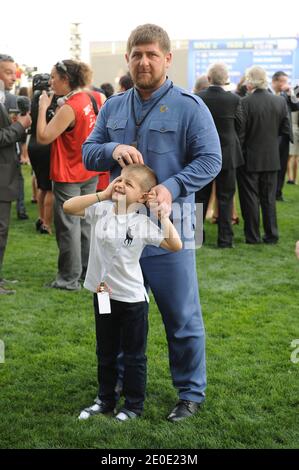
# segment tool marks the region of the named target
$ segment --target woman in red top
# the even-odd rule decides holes
[[[56,64],[52,69],[50,83],[54,94],[64,97],[58,100],[58,108],[52,120],[47,124],[46,117],[46,110],[50,106],[52,98],[44,91],[39,99],[39,111],[37,127],[37,138],[40,144],[51,144],[50,176],[53,182],[54,204],[54,221],[59,252],[58,265],[58,272],[55,280],[51,283],[51,287],[70,290],[79,290],[81,286],[79,281],[84,278],[87,266],[89,253],[89,236],[90,228],[84,219],[80,220],[63,212],[63,203],[71,197],[87,194],[95,192],[99,173],[86,170],[82,162],[81,146],[93,129],[96,119],[96,108],[100,108],[105,100],[104,96],[96,92],[92,92],[87,88],[91,82],[92,74],[91,70],[87,64],[71,60],[64,60]]]

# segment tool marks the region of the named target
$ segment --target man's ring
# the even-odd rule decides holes
[[[124,158],[121,156],[117,158],[118,161]]]

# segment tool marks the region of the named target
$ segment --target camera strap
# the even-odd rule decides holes
[[[93,108],[95,115],[98,115],[99,111],[97,103],[95,98],[92,94],[88,93],[87,93],[92,103]]]

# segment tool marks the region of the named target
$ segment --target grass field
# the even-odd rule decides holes
[[[134,422],[118,423],[106,417],[97,416],[87,422],[79,422],[77,418],[80,410],[91,403],[96,394],[96,368],[94,326],[91,295],[86,291],[73,293],[44,288],[44,284],[53,279],[56,271],[57,248],[54,236],[38,235],[35,230],[36,206],[30,204],[30,169],[26,166],[26,198],[30,221],[18,221],[13,207],[10,235],[5,261],[4,277],[19,280],[16,296],[2,296],[0,300],[0,338],[5,344],[5,362],[0,365],[0,448],[80,448],[126,449],[281,448],[299,448],[299,363],[291,362],[291,342],[299,337],[298,307],[299,303],[299,264],[294,255],[295,240],[299,239],[299,186],[285,186],[286,201],[277,205],[281,240],[277,246],[248,246],[243,243],[242,225],[235,227],[235,250],[219,250],[215,249],[216,227],[207,223],[207,244],[197,251],[197,261],[202,308],[206,327],[208,384],[206,404],[196,416],[180,424],[170,424],[164,419],[176,401],[176,393],[171,385],[165,336],[160,316],[152,298],[150,309],[150,326],[148,356],[148,384],[147,399],[143,418]]]

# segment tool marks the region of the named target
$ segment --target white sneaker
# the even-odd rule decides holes
[[[139,416],[139,415],[132,411],[128,410],[124,408],[115,416],[115,419],[122,422],[125,421],[138,418]]]
[[[115,409],[110,406],[112,405],[104,403],[98,398],[95,399],[95,404],[89,407],[82,410],[78,418],[80,420],[86,420],[90,418],[91,416],[99,414],[113,414],[115,413]]]
[[[100,407],[98,404],[96,404],[82,410],[78,418],[80,420],[86,420],[91,416],[99,413]]]

